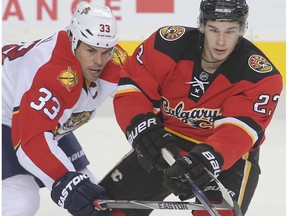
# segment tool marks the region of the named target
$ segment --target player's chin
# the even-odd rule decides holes
[[[89,81],[94,82],[95,81],[100,77],[101,71],[99,72],[94,73],[96,72],[90,72],[87,78],[86,79],[88,78]]]
[[[229,50],[214,50],[214,54],[213,56],[216,60],[221,61],[226,59],[231,53]]]

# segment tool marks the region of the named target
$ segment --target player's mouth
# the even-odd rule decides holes
[[[102,71],[102,69],[94,69],[90,68],[88,69],[91,75],[94,76],[99,76]]]
[[[224,49],[214,49],[215,54],[220,57],[221,56],[223,56],[226,52],[226,50]]]

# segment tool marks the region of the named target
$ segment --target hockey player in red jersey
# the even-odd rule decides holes
[[[190,186],[182,175],[187,172],[192,179],[205,193],[210,201],[216,203],[221,201],[222,197],[204,168],[210,170],[228,190],[233,200],[237,201],[244,215],[245,214],[257,186],[260,169],[258,162],[260,146],[265,139],[265,130],[271,120],[282,89],[282,79],[280,73],[266,55],[243,36],[247,27],[248,6],[244,0],[201,0],[198,28],[194,28],[182,26],[166,26],[159,29],[137,47],[130,61],[127,73],[121,76],[114,102],[116,117],[120,127],[135,150],[128,154],[100,183],[107,189],[111,199],[146,200],[161,200],[173,193],[183,200],[193,196]],[[182,154],[170,168],[161,155],[161,148],[166,148],[176,155]],[[149,215],[152,210],[123,210],[121,214],[132,216]],[[193,216],[204,216],[209,215],[208,211],[194,211]],[[219,211],[221,215],[228,216],[234,215],[233,211]]]
[[[73,14],[71,22],[67,28],[59,31],[52,35],[34,42],[16,43],[4,43],[2,47],[2,139],[2,212],[4,216],[18,215],[25,216],[35,215],[39,205],[39,185],[45,186],[51,190],[51,198],[58,205],[68,210],[72,215],[83,216],[107,216],[112,215],[112,210],[97,211],[92,204],[93,199],[107,197],[105,189],[97,184],[97,180],[87,169],[88,161],[80,145],[71,132],[90,120],[95,114],[96,108],[101,105],[106,98],[114,95],[120,75],[127,61],[127,54],[118,44],[118,32],[114,15],[108,7],[99,7],[88,3],[82,2]]]

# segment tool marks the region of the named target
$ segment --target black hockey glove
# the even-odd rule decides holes
[[[208,183],[210,182],[211,178],[205,170],[204,167],[206,167],[214,176],[218,176],[220,172],[221,168],[223,164],[223,159],[221,155],[217,152],[210,146],[205,144],[197,144],[191,151],[188,155],[183,157],[179,159],[170,167],[164,171],[164,186],[170,190],[182,200],[194,197],[194,195],[192,192],[190,184],[186,180],[183,174],[187,173],[194,182],[198,186],[203,190]]]
[[[138,156],[138,161],[141,167],[142,166],[149,174],[152,169],[161,170],[165,169],[169,166],[162,156],[161,151],[162,148],[165,148],[177,157],[179,156],[178,149],[175,138],[171,134],[164,130],[163,124],[159,118],[155,114],[151,113],[145,114],[140,114],[135,117],[131,120],[131,124],[127,128],[127,138],[128,140],[135,150]]]
[[[54,202],[61,207],[68,210],[68,212],[75,216],[112,216],[112,210],[108,209],[104,211],[100,210],[96,210],[93,204],[94,199],[107,199],[108,197],[106,194],[105,189],[99,185],[93,184],[87,176],[83,174],[74,172],[68,172],[62,177],[53,184],[51,193],[51,197]]]

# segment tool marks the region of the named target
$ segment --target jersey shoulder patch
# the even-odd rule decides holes
[[[258,73],[267,73],[272,71],[273,70],[273,66],[267,59],[267,58],[262,55],[256,54],[252,54],[248,59],[248,64],[251,69]]]
[[[120,77],[121,71],[127,69],[128,59],[128,54],[118,43],[114,48],[113,55],[111,59],[105,66],[100,76],[100,78],[109,82],[114,83],[118,83]]]
[[[253,83],[256,83],[263,79],[267,77],[276,75],[280,75],[280,73],[277,69],[264,53],[259,49],[251,42],[244,38],[243,38],[238,46],[239,46],[231,56],[225,63],[225,68],[224,73],[227,78],[233,83],[238,82],[242,80],[246,80]],[[231,68],[234,68],[234,73],[231,73]]]
[[[120,67],[121,68],[123,68],[127,62],[128,58],[128,54],[121,46],[117,44],[114,48],[112,57],[111,59],[112,63]]]
[[[244,40],[244,45],[242,50],[241,55],[246,62],[246,66],[245,67],[247,71],[246,72],[245,79],[249,80],[247,81],[257,82],[268,76],[279,75],[281,76],[280,72],[277,69],[265,54],[255,45],[251,42],[245,39]]]
[[[157,50],[173,59],[176,62],[180,60],[187,59],[193,59],[193,56],[195,52],[191,52],[191,50],[196,49],[199,43],[199,34],[198,30],[199,29],[182,26],[166,26],[161,28],[156,33],[155,38],[154,49]]]
[[[180,38],[184,35],[185,31],[185,28],[182,26],[164,26],[166,27],[162,27],[159,31],[160,36],[165,40],[168,41],[172,41],[176,40]]]
[[[72,67],[67,66],[67,68],[60,73],[58,77],[57,75],[57,79],[70,93],[71,89],[79,83],[78,73],[71,68]]]

